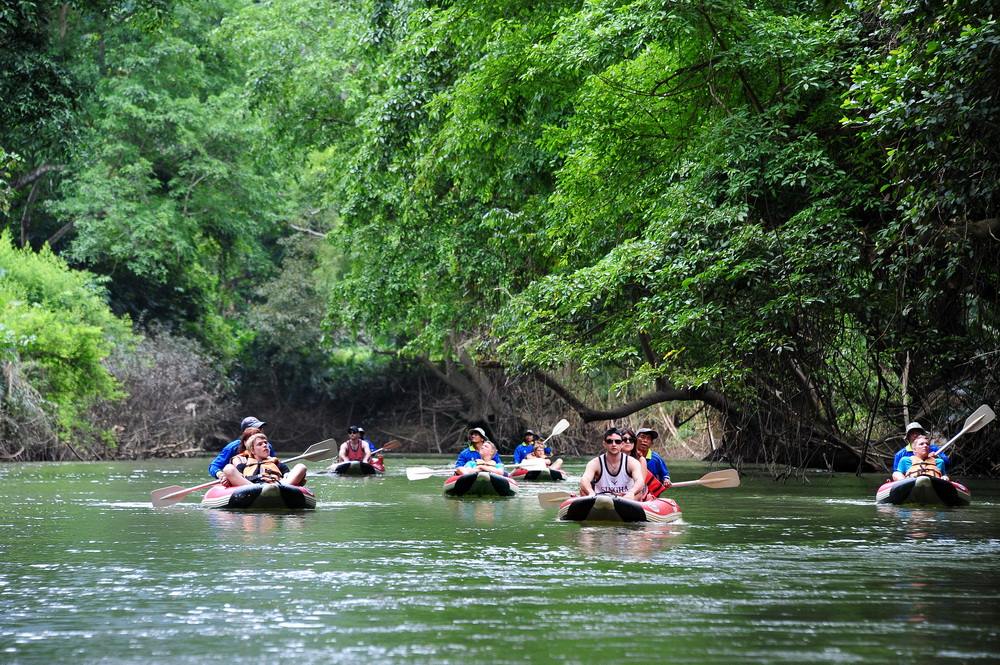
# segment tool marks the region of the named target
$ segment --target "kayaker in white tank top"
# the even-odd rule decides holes
[[[635,493],[640,490],[645,493],[644,475],[640,464],[622,454],[622,436],[617,428],[609,428],[604,437],[605,453],[591,460],[581,476],[580,485],[580,496],[587,496],[603,492],[612,493],[631,500],[639,500]]]

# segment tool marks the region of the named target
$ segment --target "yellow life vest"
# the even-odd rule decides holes
[[[936,478],[941,478],[943,474],[937,466],[934,460],[930,458],[921,460],[912,455],[911,467],[905,475],[909,477],[928,476]]]
[[[260,461],[254,458],[250,458],[246,463],[242,471],[243,476],[256,482],[277,482],[281,480],[283,475],[279,466],[277,458],[270,458]]]

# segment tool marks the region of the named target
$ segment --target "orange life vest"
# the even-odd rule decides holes
[[[648,495],[658,498],[667,488],[649,471],[647,470],[645,481]]]
[[[936,478],[941,478],[943,474],[937,466],[934,460],[929,458],[921,460],[912,455],[911,467],[905,475],[908,477],[928,476]]]
[[[243,476],[249,479],[259,478],[258,482],[277,482],[281,480],[283,475],[279,466],[277,458],[268,458],[261,461],[253,458],[248,460],[242,470]]]

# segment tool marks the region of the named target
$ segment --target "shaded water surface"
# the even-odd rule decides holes
[[[872,498],[881,478],[815,475],[808,484],[781,484],[750,476],[736,489],[681,488],[672,493],[685,512],[682,523],[640,527],[584,526],[556,521],[554,508],[541,508],[535,495],[569,486],[522,484],[522,494],[509,500],[445,499],[439,478],[408,482],[403,467],[443,460],[391,458],[388,476],[371,480],[315,476],[309,480],[320,501],[316,511],[300,514],[243,514],[201,509],[197,494],[170,508],[151,509],[149,491],[167,485],[191,486],[205,482],[207,461],[0,465],[0,663],[101,662],[203,663],[208,661],[328,663],[387,662],[424,663],[578,663],[645,662],[680,663],[1000,662],[1000,484],[973,482],[973,506],[963,509],[876,508]],[[672,463],[674,481],[698,478],[708,467]]]

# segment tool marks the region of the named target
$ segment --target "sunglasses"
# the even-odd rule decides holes
[[[615,439],[607,438],[603,441],[607,444],[621,444],[623,443],[622,439]]]
[[[627,442],[631,442],[635,441],[634,437],[630,436],[625,436],[624,438],[623,436],[623,441]]]

